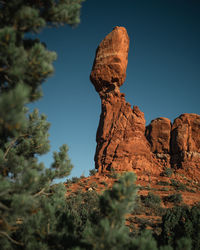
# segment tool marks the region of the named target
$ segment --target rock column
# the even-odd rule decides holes
[[[111,33],[107,35],[97,48],[96,54],[90,78],[101,99],[102,107],[101,115],[96,137],[97,145],[95,156],[95,165],[100,173],[104,173],[113,169],[116,171],[133,171],[147,176],[161,173],[161,167],[154,158],[153,154],[150,149],[150,145],[145,136],[145,121],[143,111],[142,113],[136,105],[131,109],[131,105],[125,101],[125,95],[119,91],[120,86],[124,83],[126,75],[126,70],[128,61],[129,39],[126,29],[123,27],[115,27]]]

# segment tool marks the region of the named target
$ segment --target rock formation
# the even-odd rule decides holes
[[[157,174],[161,172],[161,166],[156,162],[150,149],[150,146],[145,137],[145,121],[143,111],[142,113],[136,105],[132,109],[130,104],[125,101],[124,94],[120,92],[119,88],[125,81],[129,45],[129,39],[125,28],[121,27],[115,27],[111,33],[102,41],[97,49],[96,56],[90,78],[96,90],[100,95],[102,106],[102,110],[96,138],[97,144],[95,159],[95,165],[99,172],[104,173],[113,169],[116,171],[127,171],[144,172],[148,175]]]
[[[108,91],[116,89],[121,86],[124,82],[126,77],[126,69],[128,61],[129,39],[126,29],[122,27],[115,27],[111,33],[107,35],[103,41],[102,41],[97,49],[94,63],[90,78],[95,87],[96,91],[100,94],[102,91],[102,95]]]
[[[120,86],[124,83],[126,75],[126,69],[128,60],[129,38],[125,28],[123,27],[115,27],[111,33],[107,35],[97,48],[96,55],[90,77],[90,79],[100,96],[102,109],[96,137],[97,145],[95,156],[95,165],[99,173],[106,173],[113,169],[116,171],[135,171],[138,177],[143,176],[157,176],[161,174],[164,167],[172,167],[179,172],[179,169],[186,170],[190,178],[195,178],[200,179],[200,115],[192,114],[184,114],[177,118],[172,125],[170,120],[166,118],[158,118],[154,120],[145,129],[145,122],[144,115],[136,105],[131,108],[131,105],[125,101],[125,95],[119,91]]]
[[[200,180],[200,123],[200,115],[194,114],[183,114],[175,119],[172,127],[171,136],[171,164],[173,168],[177,169],[181,169],[185,171],[192,179]]]
[[[182,114],[180,117],[176,118],[174,122],[172,127],[172,131],[171,148],[172,154],[179,154],[182,152],[196,152],[200,153],[200,115],[194,114]]]
[[[170,120],[166,118],[161,117],[152,121],[148,127],[147,125],[146,132],[146,136],[148,140],[150,143],[152,152],[155,153],[164,153],[169,154],[170,148],[170,140],[171,126],[171,122]]]
[[[164,167],[170,168],[170,148],[171,128],[171,121],[167,118],[159,117],[161,118],[154,119],[146,128],[145,134],[147,139],[149,142],[151,147],[151,151],[155,154],[156,157],[158,162]]]
[[[165,118],[158,118],[152,121],[149,126],[146,127],[146,136],[151,146],[151,149],[154,154],[159,162],[162,162],[162,166],[171,167],[176,170],[182,170],[186,172],[190,177],[194,179],[199,178],[200,174],[200,115],[194,114],[183,114],[175,119],[172,126],[169,119]]]

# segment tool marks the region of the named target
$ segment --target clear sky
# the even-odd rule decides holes
[[[126,80],[120,91],[126,95],[126,100],[132,105],[137,105],[144,112],[147,126],[156,117],[167,117],[172,121],[183,113],[200,113],[200,0],[96,0],[86,0],[81,11],[81,23],[76,29],[69,26],[57,28],[44,29],[38,37],[46,44],[48,49],[58,52],[58,60],[54,63],[55,69],[55,74],[43,84],[43,91],[44,97],[30,106],[31,108],[38,108],[40,112],[46,114],[51,125],[50,136],[51,152],[40,158],[47,167],[52,163],[52,151],[57,151],[62,144],[67,144],[69,148],[69,155],[74,167],[71,176],[88,175],[90,169],[94,169],[94,157],[96,146],[96,133],[99,121],[101,109],[100,99],[89,79],[90,74],[97,46],[115,26],[124,26],[127,30],[130,40],[130,45]]]

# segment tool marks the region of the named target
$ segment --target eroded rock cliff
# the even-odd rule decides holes
[[[200,115],[196,114],[183,114],[175,119],[172,125],[169,119],[165,118],[158,118],[152,121],[149,126],[146,127],[146,136],[151,146],[151,150],[155,155],[158,161],[162,163],[165,167],[171,167],[175,170],[187,174],[190,178],[198,180],[200,179]]]
[[[156,176],[160,175],[165,167],[180,171],[186,171],[188,176],[193,179],[200,179],[200,115],[194,114],[184,114],[178,117],[172,125],[170,120],[162,117],[154,120],[145,129],[145,120],[144,115],[137,106],[132,107],[125,99],[125,95],[120,92],[120,86],[124,83],[126,75],[126,70],[128,61],[129,39],[126,29],[123,27],[115,27],[111,33],[107,35],[97,48],[96,54],[90,78],[101,99],[101,103],[102,109],[96,138],[97,144],[95,156],[95,165],[99,173],[107,173],[113,169],[118,172],[125,171],[132,171],[136,172],[137,176]]]

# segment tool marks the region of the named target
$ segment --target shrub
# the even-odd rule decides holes
[[[177,194],[174,194],[164,197],[164,201],[171,202],[176,204],[181,203],[183,199],[182,200],[182,195],[179,193],[175,193]]]
[[[140,186],[139,189],[142,190],[151,190],[151,188],[148,184],[148,186]]]
[[[191,239],[186,238],[182,237],[184,238],[179,239],[176,244],[176,250],[182,250],[186,249],[187,250],[191,250],[192,248],[192,243]]]
[[[177,249],[176,246],[186,244],[190,245],[189,244],[188,242],[184,241],[178,243],[178,242],[181,238],[185,238],[192,242],[192,249],[200,249],[200,206],[199,204],[191,208],[187,206],[180,206],[169,209],[167,211],[162,217],[162,222],[161,224],[162,232],[159,238],[159,243],[162,244],[168,244]],[[188,249],[190,248],[186,248],[184,249]]]
[[[130,247],[125,249],[143,250],[157,250],[157,244],[155,240],[152,235],[150,230],[145,230],[141,232],[141,234],[136,237],[134,237],[130,245],[128,246]]]
[[[145,206],[150,207],[157,205],[160,205],[161,201],[161,200],[159,196],[154,194],[150,192],[149,192],[147,196],[141,196],[141,198],[143,202],[145,205]]]
[[[96,182],[92,182],[91,185],[91,187],[95,189],[95,188],[99,187],[98,186]]]
[[[89,173],[90,176],[94,176],[97,172],[97,170],[95,169],[91,169],[89,172]]]
[[[94,191],[86,192],[77,191],[75,195],[68,196],[66,202],[66,210],[59,221],[57,231],[59,235],[62,228],[68,229],[67,233],[64,233],[59,242],[54,242],[55,249],[73,249],[76,247],[80,247],[82,250],[82,245],[83,233],[86,227],[87,223],[97,223],[101,217],[100,215],[99,202],[99,197],[98,193]],[[57,246],[63,246],[60,248]]]
[[[105,186],[107,186],[107,183],[104,181],[102,181],[99,183]]]
[[[142,201],[140,196],[137,196],[135,202],[134,207],[131,213],[133,215],[139,215],[145,213],[145,209],[146,210],[144,205]]]
[[[161,175],[163,176],[170,177],[172,176],[173,172],[174,171],[170,168],[164,167],[164,169]]]
[[[165,211],[165,209],[161,207],[161,199],[158,195],[152,194],[154,193],[149,192],[147,196],[141,196],[141,197],[142,202],[145,206],[146,207],[145,212],[147,215],[152,215],[153,212],[155,215],[159,215],[162,216]]]
[[[165,181],[159,181],[155,184],[165,186],[170,186],[170,183]]]
[[[81,179],[77,177],[72,177],[71,181],[73,182],[71,183],[76,183]]]
[[[100,198],[99,203],[101,218],[97,223],[88,223],[85,231],[84,232],[84,237],[85,249],[99,250],[102,249],[131,249],[129,246],[131,239],[129,236],[129,231],[125,224],[125,215],[130,212],[130,210],[133,206],[136,194],[137,188],[133,183],[135,182],[135,177],[133,173],[127,173],[114,184],[111,190],[106,190]]]
[[[106,175],[111,178],[118,179],[122,176],[123,176],[124,173],[117,173],[115,169],[113,168],[111,168],[109,174]]]
[[[172,186],[177,190],[185,191],[187,188],[185,184],[181,183],[180,182],[173,179],[169,180],[171,181],[171,186]]]

